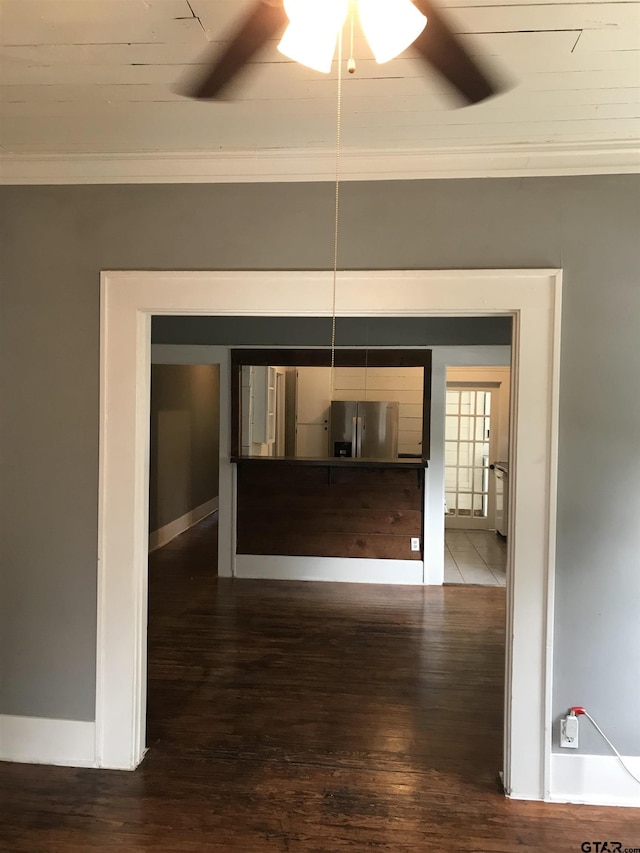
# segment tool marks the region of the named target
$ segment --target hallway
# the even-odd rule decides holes
[[[216,518],[214,514],[151,556],[149,594],[148,754],[136,773],[0,764],[0,850],[34,853],[84,853],[91,851],[214,853],[359,853],[366,850],[420,853],[576,853],[584,840],[616,838],[628,845],[638,844],[634,811],[511,801],[503,798],[496,778],[502,762],[502,693],[504,662],[504,590],[497,587],[409,587],[217,579],[215,571]]]

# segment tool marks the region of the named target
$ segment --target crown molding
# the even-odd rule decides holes
[[[334,151],[307,149],[280,149],[209,153],[70,154],[56,155],[6,154],[0,157],[0,184],[101,184],[142,183],[222,183],[334,181],[336,172],[336,159]],[[480,146],[425,150],[405,149],[398,150],[342,149],[340,156],[340,176],[343,181],[401,180],[636,173],[640,173],[640,140],[600,143]]]

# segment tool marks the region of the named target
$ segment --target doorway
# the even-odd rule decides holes
[[[507,365],[452,367],[447,369],[445,424],[445,521],[444,583],[505,587],[507,580],[508,545],[502,526],[498,532],[498,510],[503,510],[503,497],[497,490],[496,464],[508,468],[509,450],[509,421],[510,369]]]
[[[161,739],[165,715],[159,711],[166,703],[166,671],[175,645],[174,612],[191,612],[199,603],[195,597],[195,585],[184,580],[186,574],[192,575],[197,571],[201,577],[200,587],[212,591],[217,577],[217,539],[219,496],[220,364],[189,364],[153,363],[152,355],[150,410],[148,610],[147,637],[148,648],[146,741],[149,746]]]
[[[410,316],[449,315],[483,316],[500,314],[514,317],[514,386],[512,456],[517,459],[519,475],[510,496],[519,538],[513,547],[513,580],[508,602],[504,772],[508,795],[539,800],[548,794],[550,761],[550,666],[544,650],[550,646],[554,538],[560,291],[560,273],[556,270],[502,270],[498,271],[399,272],[379,271],[341,273],[337,307],[338,315]],[[333,283],[329,273],[123,273],[103,273],[103,295],[101,443],[97,738],[98,762],[103,766],[132,769],[142,760],[144,737],[144,700],[143,675],[147,668],[144,637],[146,544],[141,536],[147,509],[145,461],[147,445],[150,313],[330,316]]]
[[[149,491],[149,552],[163,546],[209,514],[218,510],[219,488],[220,369],[218,364],[151,364]]]
[[[446,384],[445,434],[445,525],[448,530],[495,531],[497,509],[495,471],[495,464],[508,464],[509,454],[511,371],[508,365],[447,367]]]

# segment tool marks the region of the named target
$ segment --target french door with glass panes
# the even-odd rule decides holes
[[[497,430],[492,427],[492,422],[497,425],[498,401],[498,389],[473,386],[461,387],[457,382],[455,387],[447,386],[446,397],[445,447],[445,524],[446,528],[471,529],[494,529],[495,523],[494,490],[491,486],[489,463],[495,456]]]

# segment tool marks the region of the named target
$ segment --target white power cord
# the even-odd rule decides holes
[[[640,778],[633,773],[626,764],[623,758],[592,716],[583,708],[572,709],[577,714],[581,713],[586,716],[605,741],[618,759],[625,770],[631,778],[639,784],[640,784]]]

